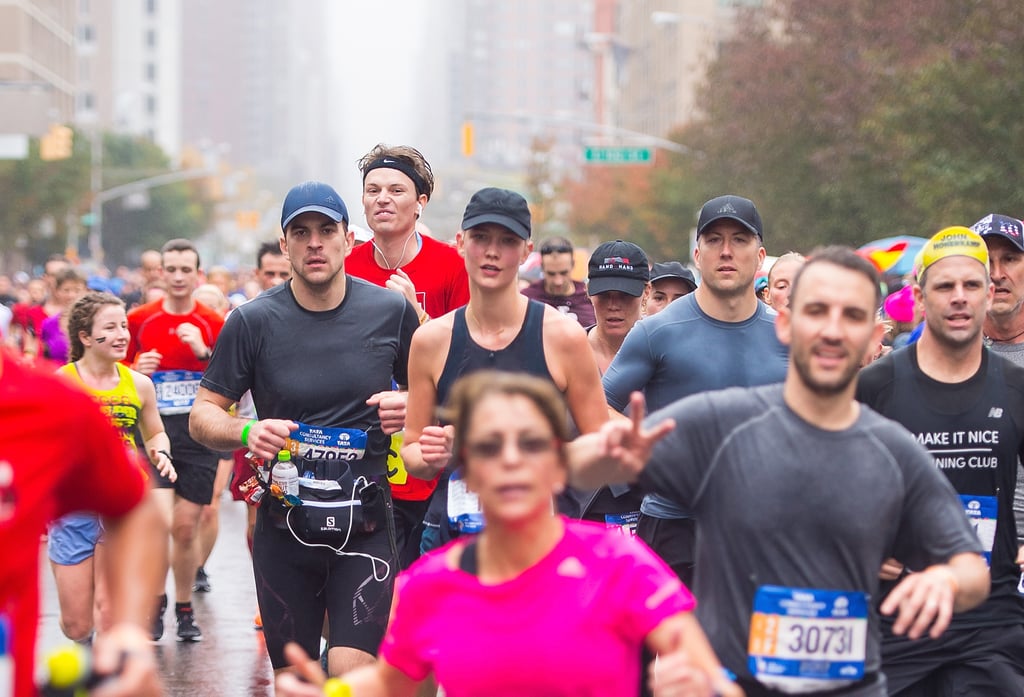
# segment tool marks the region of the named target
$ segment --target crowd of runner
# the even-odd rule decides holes
[[[693,259],[656,259],[629,240],[606,240],[588,254],[585,280],[572,277],[580,250],[563,236],[534,241],[528,201],[512,190],[485,187],[471,196],[453,242],[431,238],[419,224],[435,187],[430,165],[414,147],[378,145],[360,159],[362,209],[373,237],[357,244],[346,201],[326,182],[299,183],[283,198],[280,237],[261,246],[251,269],[229,270],[203,259],[192,241],[177,238],[141,255],[138,268],[88,274],[64,257],[47,258],[38,275],[0,276],[0,540],[25,548],[45,536],[60,603],[60,629],[72,641],[96,648],[99,669],[120,672],[108,694],[160,694],[150,641],[201,642],[203,620],[191,600],[217,583],[204,569],[216,542],[221,505],[245,505],[257,601],[253,628],[264,632],[280,695],[319,695],[345,684],[357,695],[620,695],[1024,695],[1024,250],[1024,222],[998,213],[935,231],[904,278],[885,277],[869,258],[843,246],[783,253],[765,269],[769,233],[753,200],[727,193],[699,209]],[[0,653],[15,655],[13,678],[0,670],[0,694],[32,695],[36,579],[0,571]],[[66,415],[93,429],[69,459],[55,437],[40,456],[28,458],[22,424],[39,408],[38,394],[67,401]],[[109,465],[121,475],[120,499],[81,496]],[[534,248],[540,253],[540,279],[523,280],[519,272]],[[145,515],[146,535],[125,533],[129,520]],[[27,490],[52,502],[27,513]],[[170,572],[175,600],[163,593]],[[45,481],[34,472],[56,463]]]

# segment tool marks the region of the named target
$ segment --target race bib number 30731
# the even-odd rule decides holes
[[[781,691],[794,694],[839,688],[862,679],[865,672],[868,607],[866,593],[770,586],[761,586],[755,596],[748,646],[748,665],[751,672],[762,684]]]

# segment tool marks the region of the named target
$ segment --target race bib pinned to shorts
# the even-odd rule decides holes
[[[286,448],[290,450],[293,456],[308,460],[336,460],[349,462],[364,459],[367,443],[367,432],[357,429],[335,428],[312,426],[298,422],[299,427],[286,441]]]
[[[977,496],[961,494],[960,497],[964,510],[982,545],[986,561],[991,567],[991,555],[995,540],[998,508],[998,499],[994,496]]]
[[[458,471],[452,473],[449,481],[447,498],[448,518],[451,529],[461,534],[473,534],[481,532],[484,528],[484,521],[478,497],[474,492],[470,492]]]
[[[854,683],[864,678],[868,623],[868,594],[861,592],[792,588],[776,586],[762,586],[756,592],[750,626],[748,649],[748,667],[753,676],[765,686],[792,694],[837,689]]]
[[[202,372],[180,370],[156,371],[150,376],[155,387],[157,407],[160,414],[165,415],[185,414],[191,410],[203,376]]]

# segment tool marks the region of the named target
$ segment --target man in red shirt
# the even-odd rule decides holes
[[[431,318],[438,317],[466,304],[469,299],[468,279],[464,261],[454,247],[421,234],[415,228],[432,193],[434,180],[431,168],[421,153],[413,147],[378,144],[358,161],[363,177],[363,204],[366,221],[373,232],[373,239],[354,248],[345,263],[347,273],[403,294],[418,309],[421,324]],[[423,517],[438,480],[424,481],[408,475],[399,457],[389,460],[389,479],[394,500],[396,531],[400,562],[404,569],[418,556]],[[396,455],[401,446],[400,434],[396,434],[392,450]]]
[[[96,639],[95,670],[112,673],[121,659],[124,663],[118,679],[110,683],[111,695],[161,695],[153,652],[145,626],[154,589],[160,584],[160,558],[167,530],[147,489],[144,473],[138,462],[132,459],[106,416],[85,392],[73,387],[60,378],[22,364],[11,354],[0,351],[0,546],[4,551],[4,563],[0,565],[0,694],[30,697],[36,694],[34,684],[35,639],[39,620],[39,539],[50,521],[73,511],[95,511],[104,517],[113,628]]]
[[[166,243],[161,250],[164,277],[168,293],[163,299],[142,305],[128,313],[129,330],[131,335],[126,362],[152,379],[156,388],[157,404],[172,446],[178,478],[175,482],[156,480],[156,487],[174,491],[173,502],[167,495],[162,502],[171,504],[172,567],[175,583],[177,634],[179,642],[201,640],[201,631],[195,623],[191,602],[193,584],[198,566],[198,529],[202,506],[211,503],[219,454],[194,441],[189,434],[188,420],[195,394],[224,321],[219,314],[193,299],[192,293],[199,283],[199,253],[188,239],[175,239]],[[162,595],[153,628],[154,641],[163,634],[163,615],[168,599]]]

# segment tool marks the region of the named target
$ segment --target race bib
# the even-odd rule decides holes
[[[765,586],[761,586],[755,595],[748,647],[748,668],[758,681],[768,687],[792,694],[837,689],[858,681],[864,677],[868,624],[867,593]]]
[[[404,431],[398,431],[392,435],[387,460],[387,476],[388,480],[392,485],[401,486],[406,484],[409,476],[400,453],[404,438]]]
[[[618,514],[608,514],[604,515],[606,528],[617,531],[625,536],[635,536],[638,522],[640,515],[640,511],[635,511],[631,512]]]
[[[156,371],[151,376],[156,392],[157,407],[160,414],[165,415],[185,414],[191,410],[203,375],[201,372],[180,370]]]
[[[367,432],[356,429],[320,427],[299,423],[299,427],[286,441],[286,448],[290,450],[292,455],[307,460],[331,460],[350,461],[359,460],[364,457],[367,443]]]
[[[960,498],[965,512],[981,543],[987,563],[991,566],[991,554],[994,544],[996,532],[998,505],[997,497],[991,496],[974,496],[961,494]]]
[[[484,528],[484,521],[477,495],[467,489],[465,482],[460,476],[458,472],[453,472],[449,480],[447,502],[449,523],[452,529],[461,534],[473,534],[481,532]]]

